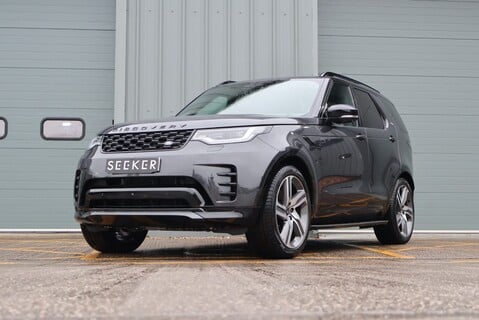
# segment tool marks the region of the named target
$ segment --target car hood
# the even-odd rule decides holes
[[[273,125],[292,125],[311,124],[315,123],[318,119],[310,118],[300,118],[278,117],[255,115],[209,115],[207,116],[187,116],[166,118],[158,121],[151,121],[128,123],[124,123],[112,126],[102,131],[100,134],[106,134],[132,132],[146,132],[170,130],[179,130],[198,129],[231,127],[250,126]]]

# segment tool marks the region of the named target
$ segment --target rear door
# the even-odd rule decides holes
[[[365,130],[368,141],[370,165],[369,189],[371,190],[371,196],[368,205],[370,213],[369,219],[378,219],[384,212],[393,182],[394,174],[400,166],[396,143],[397,137],[395,128],[389,123],[368,92],[358,88],[353,88],[353,94],[356,105],[359,111],[359,125]]]

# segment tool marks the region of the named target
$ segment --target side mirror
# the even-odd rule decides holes
[[[353,106],[344,104],[337,104],[331,106],[327,109],[326,116],[328,122],[341,123],[345,123],[354,121],[359,119],[358,109]]]

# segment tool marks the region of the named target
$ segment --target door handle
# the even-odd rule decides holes
[[[389,139],[390,142],[394,143],[396,140],[394,136],[390,135],[388,139]]]
[[[367,140],[366,139],[366,135],[362,134],[358,134],[354,137],[357,139],[361,141]]]

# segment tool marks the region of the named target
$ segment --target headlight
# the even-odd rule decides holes
[[[101,145],[102,137],[100,136],[96,136],[96,137],[92,139],[88,147],[88,151],[89,150],[97,146],[100,146]]]
[[[246,142],[250,141],[256,137],[257,135],[267,133],[271,130],[271,126],[257,126],[253,127],[248,127],[226,128],[199,130],[196,132],[192,138],[192,140],[200,141],[209,144],[220,144],[239,143]]]

